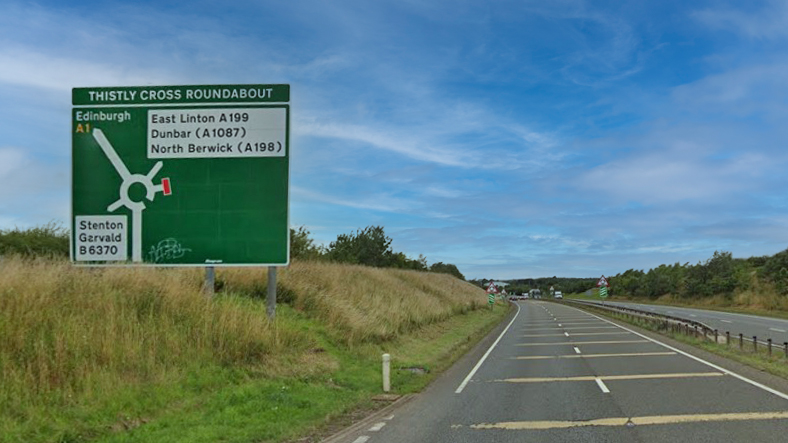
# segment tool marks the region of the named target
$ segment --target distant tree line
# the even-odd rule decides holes
[[[609,278],[611,295],[655,299],[668,294],[681,298],[694,299],[716,296],[732,298],[734,294],[758,287],[766,287],[772,289],[779,295],[788,296],[788,249],[771,256],[761,256],[742,259],[733,257],[731,252],[715,251],[710,258],[697,264],[677,263],[670,265],[663,264],[647,271],[634,269],[630,269]],[[540,289],[543,294],[548,294],[550,286],[565,293],[582,293],[596,287],[597,278],[569,278],[548,277],[530,279],[498,280],[509,284],[505,287],[509,294],[527,292],[531,289]],[[469,281],[482,287],[486,288],[490,280],[482,279]]]
[[[741,259],[733,258],[730,252],[715,251],[711,258],[693,265],[676,263],[672,265],[661,265],[646,272],[640,270],[630,269],[609,279],[614,293],[620,295],[655,299],[666,294],[670,294],[683,298],[700,298],[721,295],[730,297],[737,291],[743,291],[751,288],[756,284],[764,284],[772,286],[780,295],[788,295],[788,249],[771,256],[764,256]]]
[[[322,260],[341,263],[357,264],[376,267],[386,267],[427,271],[450,274],[462,280],[466,279],[455,265],[439,262],[428,265],[426,257],[420,254],[417,259],[412,259],[402,252],[394,252],[391,246],[392,239],[385,234],[383,226],[371,226],[346,234],[340,234],[335,241],[330,242],[328,246],[317,245],[310,236],[311,232],[302,226],[291,230],[290,250],[291,258],[309,260]]]
[[[503,280],[494,280],[506,283],[505,289],[508,294],[521,294],[529,292],[532,289],[538,289],[542,292],[543,296],[549,295],[549,290],[552,286],[555,291],[561,291],[568,294],[573,293],[582,293],[596,285],[597,278],[569,278],[553,276],[553,277],[523,279]],[[491,280],[485,279],[469,281],[486,289]]]

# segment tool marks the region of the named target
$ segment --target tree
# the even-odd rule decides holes
[[[768,281],[773,283],[777,291],[782,294],[788,294],[788,249],[787,249],[768,258],[765,262],[761,271],[764,278]]]
[[[69,231],[60,224],[55,222],[51,222],[44,225],[23,230],[16,228],[12,230],[0,230],[0,255],[13,254],[18,254],[26,256],[61,256],[65,257],[69,255]]]
[[[322,247],[320,247],[314,244],[314,240],[310,236],[310,232],[304,226],[300,226],[295,230],[291,228],[290,231],[290,254],[291,258],[298,259],[313,260],[321,258],[324,252]]]
[[[382,267],[391,266],[394,262],[394,254],[390,247],[392,239],[385,235],[384,228],[380,226],[369,226],[361,230],[352,232],[348,234],[340,234],[335,241],[330,243],[326,257],[332,261],[365,265],[369,266]]]
[[[453,275],[461,280],[465,280],[465,277],[463,275],[454,264],[445,264],[442,262],[438,262],[431,265],[429,269],[431,272],[444,273]]]

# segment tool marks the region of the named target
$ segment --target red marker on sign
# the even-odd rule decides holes
[[[168,196],[166,195],[171,195],[172,192],[169,178],[162,178],[162,182],[161,182],[163,189],[163,195]]]

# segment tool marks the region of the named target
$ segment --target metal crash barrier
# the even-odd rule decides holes
[[[773,355],[773,348],[780,348],[780,344],[775,344],[771,338],[760,340],[756,336],[746,337],[742,334],[733,334],[729,331],[721,332],[699,321],[632,308],[581,300],[563,299],[550,301],[571,305],[581,305],[587,309],[618,314],[632,320],[639,320],[650,324],[660,331],[672,332],[731,346],[739,345],[739,350],[750,349],[754,352],[759,352],[759,345],[769,356]],[[788,357],[788,342],[784,342],[781,347],[786,359]]]

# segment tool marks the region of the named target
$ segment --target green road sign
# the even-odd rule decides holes
[[[71,260],[78,263],[91,264],[130,262],[135,264],[205,266],[240,265],[286,265],[289,261],[288,189],[289,185],[289,85],[211,85],[101,88],[75,88],[72,92],[72,193]]]
[[[606,286],[602,286],[601,288],[600,286],[599,293],[600,297],[604,298],[608,296],[608,289]]]

